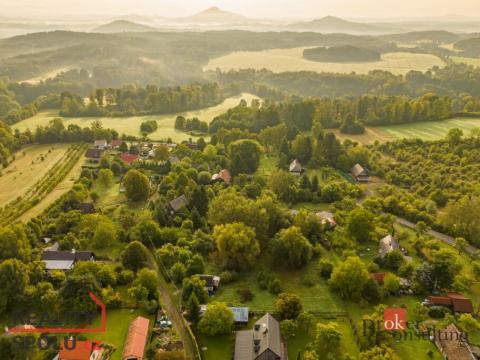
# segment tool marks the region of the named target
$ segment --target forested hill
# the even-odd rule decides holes
[[[242,50],[257,50],[306,46],[327,46],[347,44],[353,44],[382,51],[396,50],[396,44],[375,38],[340,34],[321,35],[316,33],[274,32],[257,33],[244,31],[189,32],[167,33],[161,32],[102,34],[56,31],[21,36],[0,40],[0,76],[6,76],[15,81],[27,80],[61,68],[85,68],[99,80],[98,86],[119,86],[127,81],[144,84],[157,80],[167,84],[176,84],[195,80],[203,76],[202,68],[211,58]]]

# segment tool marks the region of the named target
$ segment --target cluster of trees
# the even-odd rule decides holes
[[[369,62],[381,60],[381,54],[377,51],[350,45],[342,45],[344,46],[321,47],[306,49],[303,52],[303,57],[308,60],[320,62]]]
[[[191,131],[203,133],[208,133],[209,129],[208,123],[200,120],[196,117],[192,118],[187,118],[187,119],[183,116],[179,115],[176,119],[174,127],[178,130],[190,132]]]
[[[19,121],[23,119],[29,118],[37,113],[37,106],[33,103],[24,103],[20,102],[17,96],[16,92],[9,87],[9,83],[0,78],[0,120],[8,124],[12,124]]]
[[[153,85],[148,85],[145,87],[139,87],[132,85],[126,85],[120,88],[97,89],[89,96],[89,100],[86,105],[82,98],[68,93],[63,93],[60,114],[67,117],[74,116],[124,116],[173,113],[183,111],[202,108],[218,104],[222,99],[222,94],[217,83],[194,83],[189,85],[163,88]]]
[[[431,225],[435,224],[443,226],[444,230],[456,236],[464,237],[477,244],[480,240],[480,232],[471,216],[478,207],[476,200],[480,195],[480,169],[478,165],[478,159],[480,155],[480,132],[474,128],[470,137],[463,137],[463,131],[456,129],[451,129],[445,140],[426,143],[420,140],[402,140],[376,146],[376,151],[387,156],[376,162],[373,166],[377,172],[389,182],[398,188],[386,187],[379,190],[383,196],[382,203],[385,210],[398,215],[403,216],[413,221],[423,221]],[[440,218],[436,216],[438,208],[445,208]]]
[[[142,133],[146,133],[146,134],[155,132],[158,128],[158,125],[156,120],[147,120],[149,121],[142,122],[140,126],[140,130]]]
[[[77,125],[71,124],[65,127],[63,120],[60,118],[54,118],[47,126],[37,126],[35,133],[30,137],[37,142],[42,143],[74,142],[85,142],[90,143],[97,139],[103,139],[110,140],[118,138],[118,134],[115,130],[103,128],[101,122],[96,121],[92,122],[91,126],[83,128]],[[26,136],[30,133],[27,131]]]
[[[434,92],[441,96],[447,95],[452,97],[462,94],[470,95],[477,98],[480,94],[480,68],[464,64],[450,64],[442,68],[435,67],[425,72],[411,71],[404,75],[394,75],[386,71],[377,70],[371,71],[367,74],[349,74],[321,73],[304,71],[300,72],[293,72],[275,73],[268,70],[242,70],[216,73],[216,80],[223,86],[235,86],[239,88],[252,89],[247,85],[253,83],[297,95],[302,96],[334,97],[353,96],[361,96],[365,94],[372,94],[380,96],[397,96],[401,95],[413,97],[417,97],[430,92]]]

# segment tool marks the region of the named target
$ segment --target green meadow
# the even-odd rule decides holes
[[[179,115],[189,118],[197,117],[202,121],[210,122],[217,116],[221,115],[229,109],[238,105],[242,99],[246,100],[248,104],[257,97],[251,94],[243,93],[241,95],[225,99],[222,103],[215,106],[197,110],[172,114],[122,117],[83,117],[63,118],[65,125],[75,124],[83,127],[87,127],[94,121],[101,121],[104,128],[113,128],[121,134],[140,136],[140,126],[142,122],[154,120],[158,122],[158,130],[148,135],[151,140],[158,140],[170,138],[174,141],[179,142],[193,137],[187,133],[179,131],[174,128],[175,119]],[[41,112],[36,115],[15,124],[13,128],[22,131],[29,129],[33,131],[39,126],[45,126],[54,118],[61,118],[56,111],[48,111],[46,112]]]

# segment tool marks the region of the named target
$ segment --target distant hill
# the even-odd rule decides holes
[[[230,12],[224,11],[216,7],[211,7],[201,12],[188,17],[181,18],[176,20],[184,22],[195,23],[224,23],[222,24],[231,23],[241,23],[249,20],[244,16]]]
[[[395,29],[392,27],[376,24],[354,22],[331,16],[326,17],[308,22],[303,22],[291,24],[289,28],[297,30],[312,31],[326,33],[340,33],[363,34],[372,34],[391,33],[395,31],[399,31],[402,29]]]
[[[110,33],[131,32],[142,32],[159,31],[156,28],[149,26],[125,20],[115,20],[115,21],[99,26],[93,30],[93,32],[100,33]]]
[[[386,35],[382,38],[392,41],[405,42],[426,41],[425,40],[434,42],[445,43],[452,43],[458,41],[463,37],[454,33],[446,31],[415,31],[417,32],[412,32],[397,34]]]
[[[480,37],[476,38],[473,38],[462,40],[456,43],[455,44],[455,48],[459,50],[463,50],[462,55],[469,57],[480,57]]]

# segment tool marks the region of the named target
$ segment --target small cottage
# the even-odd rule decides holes
[[[352,177],[358,182],[362,182],[364,183],[369,181],[369,176],[368,171],[359,164],[357,164],[352,167],[351,172]]]
[[[289,167],[289,171],[294,175],[298,176],[302,174],[303,170],[303,168],[300,162],[296,159],[292,161]]]

